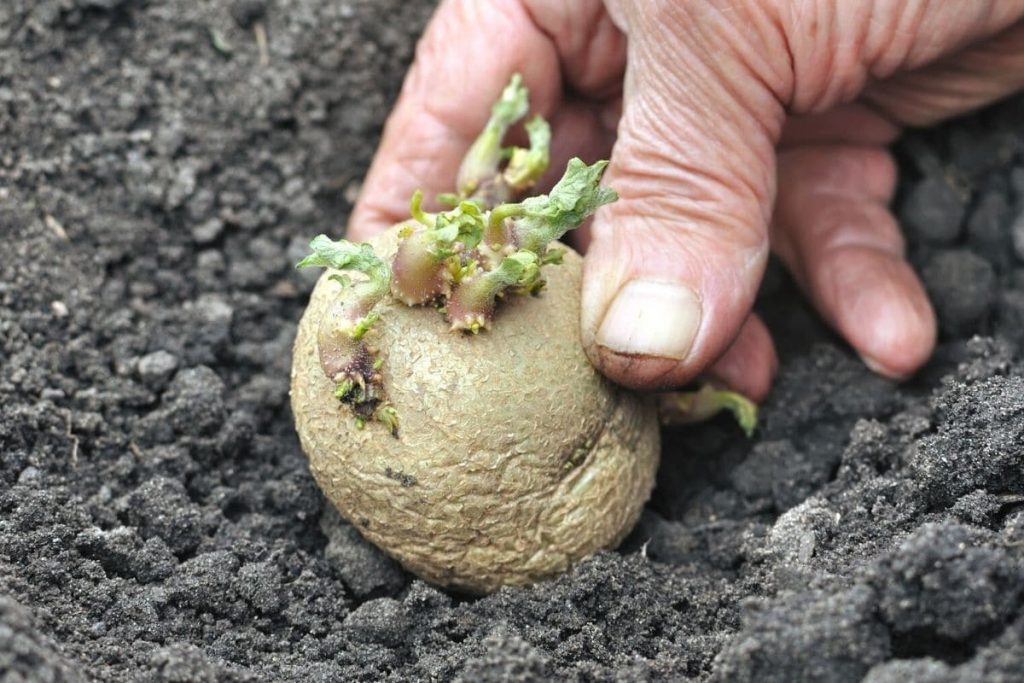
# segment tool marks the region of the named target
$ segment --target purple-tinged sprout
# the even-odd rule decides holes
[[[317,336],[320,364],[326,376],[337,385],[341,386],[346,382],[350,382],[354,385],[364,386],[373,380],[375,371],[373,367],[374,359],[363,339],[365,333],[379,317],[376,313],[363,314],[358,301],[340,298],[332,302],[330,309],[319,324]]]
[[[355,282],[347,273],[333,274],[331,278],[350,290],[348,294],[333,301],[327,313],[320,322],[317,331],[317,343],[320,365],[324,373],[335,385],[335,397],[350,405],[357,420],[379,419],[389,425],[393,434],[397,434],[397,422],[393,410],[389,413],[380,373],[381,362],[377,357],[376,350],[367,345],[365,337],[380,316],[373,309],[390,290],[391,272],[386,263],[378,257],[368,244],[354,244],[345,240],[334,241],[324,235],[318,235],[311,243],[312,253],[297,264],[299,268],[316,266],[361,273],[366,277]]]
[[[406,226],[393,261],[391,291],[395,298],[407,305],[424,305],[448,296],[461,264],[461,255],[469,252],[479,243],[484,227],[484,215],[475,202],[463,201],[451,210],[437,214],[427,214],[421,210],[422,193],[417,191],[411,202],[411,214],[423,227]]]
[[[435,243],[426,229],[415,229],[400,242],[392,266],[393,278],[391,284],[392,295],[404,304],[410,306],[427,304],[441,297],[447,296],[451,289],[451,274],[445,263],[445,258],[440,258],[433,248]]]
[[[496,269],[468,277],[460,282],[446,302],[446,316],[451,325],[451,330],[463,330],[477,333],[482,329],[488,329],[494,316],[497,298],[509,289],[531,289],[539,279],[539,264],[537,256],[533,252],[521,251],[505,257]]]
[[[449,294],[451,286],[451,275],[443,260],[437,259],[431,254],[426,236],[419,231],[400,243],[399,247],[392,265],[394,276],[392,283],[392,292],[395,298],[407,306],[426,305]]]

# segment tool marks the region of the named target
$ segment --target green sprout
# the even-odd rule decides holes
[[[366,314],[370,308],[383,298],[388,291],[391,274],[388,265],[375,254],[371,246],[367,244],[357,244],[344,240],[333,241],[327,236],[322,234],[315,237],[310,244],[312,253],[297,263],[296,268],[323,267],[337,270],[356,271],[364,274],[368,277],[354,286],[356,296],[361,302]],[[347,281],[344,275],[338,278],[343,286]]]
[[[601,160],[589,166],[577,158],[569,161],[565,173],[549,194],[529,198],[519,203],[510,223],[511,240],[521,248],[540,254],[544,252],[548,243],[558,240],[567,232],[579,226],[600,207],[619,199],[616,192],[599,184],[608,162]]]
[[[514,190],[519,191],[533,186],[548,168],[550,161],[550,153],[551,131],[550,126],[541,116],[536,116],[525,125],[529,140],[529,149],[513,148],[507,168],[503,172],[504,181]]]
[[[732,413],[736,421],[747,437],[751,437],[756,429],[758,418],[758,408],[756,404],[737,392],[719,389],[709,383],[694,391],[673,393],[667,396],[669,403],[665,412],[670,416],[670,421],[688,423],[706,421],[726,409]]]
[[[481,134],[477,138],[464,158],[459,170],[456,183],[460,196],[465,197],[473,196],[485,185],[493,182],[498,175],[498,168],[503,158],[502,142],[509,128],[525,116],[529,108],[528,92],[519,74],[515,74],[493,106],[491,115]]]
[[[433,228],[436,221],[436,214],[431,214],[424,211],[422,207],[423,194],[421,190],[416,190],[413,195],[410,202],[410,213],[413,219],[429,228]]]
[[[393,279],[390,287],[393,295],[407,305],[421,305],[430,303],[448,295],[453,281],[462,266],[461,255],[475,248],[480,241],[485,223],[483,210],[474,202],[462,201],[453,209],[437,214],[426,214],[419,209],[422,193],[416,192],[411,207],[414,218],[423,225],[419,228],[406,227],[392,266]]]
[[[365,420],[363,413],[375,414],[387,407],[381,381],[382,360],[376,356],[376,350],[367,345],[365,338],[380,317],[373,309],[390,291],[391,269],[367,244],[356,244],[343,240],[334,241],[325,235],[318,235],[310,244],[312,253],[298,263],[296,268],[317,267],[360,273],[364,276],[356,282],[346,272],[331,274],[330,278],[352,293],[334,301],[320,322],[317,332],[319,359],[324,374],[335,383],[334,396],[351,406],[358,420]],[[397,433],[396,419],[392,432]]]

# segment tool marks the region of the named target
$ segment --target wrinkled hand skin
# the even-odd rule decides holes
[[[598,212],[590,230],[576,236],[576,246],[587,250],[580,335],[591,361],[611,379],[633,388],[654,389],[680,385],[705,372],[756,399],[767,393],[777,362],[771,338],[751,308],[770,248],[783,260],[821,314],[877,372],[897,379],[909,375],[927,359],[935,343],[936,319],[920,282],[904,259],[900,228],[887,208],[897,176],[887,147],[905,126],[928,125],[982,106],[1024,87],[1024,0],[860,0],[689,0],[446,0],[440,5],[422,41],[351,220],[348,238],[361,240],[404,218],[411,192],[421,188],[429,198],[449,187],[463,156],[511,73],[520,72],[533,96],[534,109],[553,123],[552,168],[561,169],[570,156],[612,159],[605,179],[623,198]]]

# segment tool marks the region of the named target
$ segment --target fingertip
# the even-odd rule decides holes
[[[908,378],[927,361],[935,346],[937,334],[936,317],[922,285],[908,263],[898,256],[869,249],[852,249],[835,265],[833,277],[835,289],[837,326],[869,367],[880,375],[898,380]]]
[[[612,221],[613,216],[599,213],[593,226],[591,247],[586,256],[581,327],[584,344],[596,367],[618,384],[641,390],[679,388],[699,375],[732,344],[749,313],[749,307],[761,275],[764,246],[744,247],[714,232],[711,239],[695,231],[684,235],[676,226],[630,217]]]
[[[768,329],[757,315],[751,315],[744,324],[736,338],[723,355],[706,373],[709,378],[757,402],[764,400],[770,390],[772,382],[778,370],[778,358]],[[621,353],[601,344],[593,344],[587,349],[593,363],[605,376],[620,385],[639,391],[654,391],[678,388],[693,378],[677,359],[642,353]]]
[[[592,363],[602,374],[613,382],[624,387],[639,391],[653,391],[669,389],[678,387],[680,383],[676,381],[676,371],[680,365],[678,360],[645,354],[633,354],[619,352],[599,344],[594,344],[585,348]]]
[[[906,378],[926,362],[935,345],[937,322],[921,281],[904,258],[904,240],[894,217],[884,204],[896,179],[891,160],[883,149],[835,147],[829,157],[826,147],[787,152],[780,170],[783,175],[777,204],[775,246],[821,313],[876,373],[895,379]]]
[[[633,264],[637,257],[632,243],[618,241],[617,232],[605,230],[605,239],[596,240],[586,256],[584,264],[580,323],[583,346],[595,367],[612,381],[629,388],[640,390],[668,387],[694,338],[695,331],[680,328],[695,328],[699,321],[685,318],[694,314],[692,292],[679,294],[670,278],[646,279],[638,276]],[[645,328],[645,324],[654,322],[657,329],[651,334]],[[685,299],[682,313],[674,310],[681,299]],[[606,220],[602,210],[597,213],[598,220]]]

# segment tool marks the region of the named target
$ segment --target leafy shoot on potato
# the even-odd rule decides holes
[[[457,178],[458,198],[476,197],[488,206],[495,206],[508,201],[533,186],[548,167],[551,132],[548,123],[538,115],[525,125],[529,141],[529,148],[503,148],[502,142],[509,129],[523,118],[529,110],[528,92],[520,76],[516,73],[493,105],[491,115],[483,131],[474,142],[461,164]]]
[[[434,306],[444,315],[452,330],[476,334],[491,327],[500,301],[512,295],[539,294],[545,283],[540,267],[561,263],[562,250],[548,246],[579,226],[600,207],[619,198],[613,189],[599,186],[608,161],[587,164],[576,157],[569,161],[562,177],[547,195],[523,197],[549,167],[551,132],[548,123],[537,115],[524,125],[530,146],[506,148],[501,145],[509,129],[525,117],[529,109],[528,92],[516,74],[493,106],[489,120],[463,160],[456,181],[456,191],[437,198],[450,209],[433,214],[423,209],[423,194],[417,190],[410,202],[410,219],[401,225],[397,251],[390,264],[378,257],[370,246],[318,235],[311,243],[312,252],[296,267],[324,267],[338,272],[329,276],[343,288],[317,330],[320,368],[335,385],[335,396],[350,407],[360,429],[370,420],[382,423],[397,437],[399,416],[388,401],[381,374],[381,360],[372,344],[373,327],[382,313],[376,307],[388,297],[407,306]],[[746,431],[750,432],[753,404],[730,392],[707,393],[703,389],[695,394],[682,394],[675,407],[686,414],[706,416],[722,407],[733,409]]]

